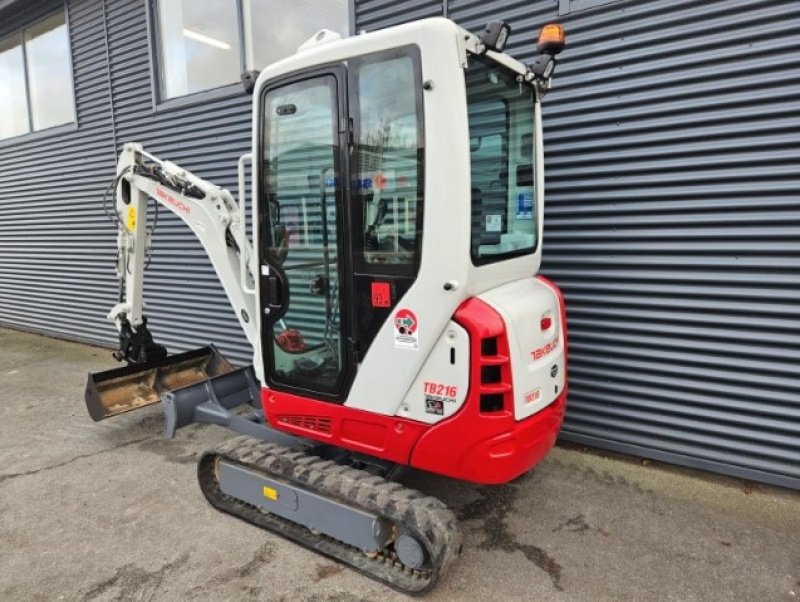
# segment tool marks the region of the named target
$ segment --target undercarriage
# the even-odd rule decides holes
[[[377,475],[322,458],[302,449],[294,449],[248,437],[239,437],[204,455],[198,464],[198,477],[201,489],[208,500],[215,508],[323,554],[395,589],[410,594],[421,594],[432,588],[460,552],[462,540],[454,514],[439,500]]]
[[[376,580],[406,594],[419,595],[431,589],[461,551],[462,539],[453,513],[442,502],[392,480],[402,467],[379,459],[289,435],[270,428],[258,403],[259,387],[251,367],[234,369],[213,346],[177,355],[89,376],[85,399],[93,417],[99,419],[161,400],[165,414],[164,437],[173,438],[177,430],[193,423],[217,424],[242,435],[203,455],[198,464],[198,482],[205,497],[215,508],[347,565]],[[135,401],[122,406],[116,401],[126,397]],[[187,382],[191,383],[175,389],[169,386]]]

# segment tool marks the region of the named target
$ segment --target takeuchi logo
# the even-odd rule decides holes
[[[553,341],[529,353],[533,360],[538,360],[548,355],[552,352],[558,347],[559,343],[558,336]]]

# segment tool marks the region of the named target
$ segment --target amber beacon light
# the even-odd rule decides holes
[[[564,29],[562,25],[555,23],[550,23],[543,26],[540,31],[537,44],[539,52],[553,56],[559,53],[564,49],[566,41]]]

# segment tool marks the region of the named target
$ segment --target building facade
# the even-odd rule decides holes
[[[798,37],[800,4],[787,0],[338,0],[328,2],[261,0],[0,0],[0,325],[108,346],[115,343],[115,328],[104,320],[117,295],[115,271],[116,233],[100,202],[114,173],[117,151],[130,140],[238,194],[235,161],[250,148],[250,101],[238,83],[239,73],[284,56],[322,26],[353,34],[430,16],[446,16],[475,32],[498,17],[513,26],[508,50],[522,60],[532,59],[539,25],[556,19],[565,25],[568,40],[545,111],[547,197],[543,271],[565,290],[569,313],[570,391],[564,440],[800,489],[800,152]],[[151,329],[173,352],[212,342],[238,362],[248,361],[247,345],[202,248],[178,220],[161,214],[145,290]]]

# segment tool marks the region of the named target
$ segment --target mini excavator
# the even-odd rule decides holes
[[[90,417],[99,420],[162,402],[166,438],[192,423],[217,424],[238,435],[200,458],[197,472],[202,493],[218,509],[333,558],[407,594],[430,591],[459,554],[463,543],[454,514],[442,502],[397,482],[398,470],[408,467],[474,483],[503,485],[531,470],[553,447],[566,410],[566,310],[560,289],[541,275],[544,187],[541,102],[550,85],[565,33],[559,24],[541,28],[536,59],[527,65],[504,53],[511,28],[495,20],[478,36],[441,17],[346,38],[322,29],[289,57],[243,77],[244,89],[253,95],[252,148],[238,163],[239,198],[133,143],[124,144],[108,194],[115,198],[108,212],[118,228],[119,303],[108,313],[120,336],[115,357],[126,365],[88,376],[85,398]],[[202,244],[253,350],[253,364],[235,367],[213,345],[172,355],[151,336],[144,313],[143,285],[153,228],[147,226],[150,200],[181,218]],[[246,190],[249,164],[253,244],[248,240]]]

